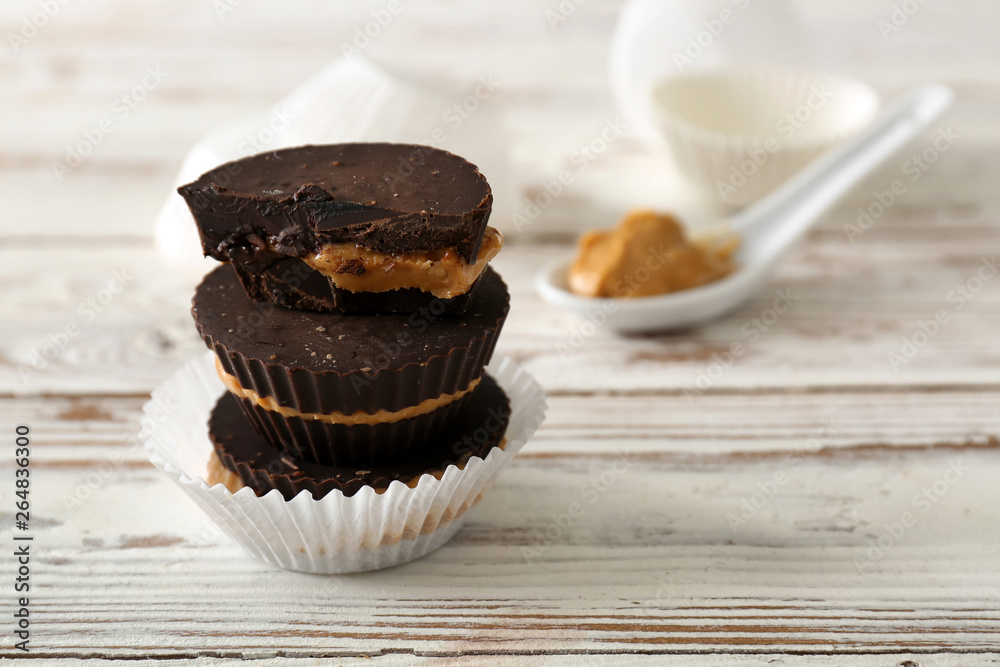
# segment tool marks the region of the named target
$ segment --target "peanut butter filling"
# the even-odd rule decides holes
[[[739,244],[738,237],[731,236],[711,242],[699,243],[687,239],[682,228],[673,216],[642,210],[632,212],[613,230],[588,232],[580,240],[576,257],[569,273],[569,288],[575,293],[583,296],[628,298],[655,295],[693,288],[726,277],[734,268],[732,256]]]
[[[425,400],[418,404],[395,411],[380,410],[374,414],[360,411],[350,414],[336,412],[324,414],[314,413],[303,413],[289,407],[279,405],[273,396],[262,396],[253,390],[240,386],[239,379],[229,374],[223,369],[220,361],[216,358],[216,369],[227,390],[238,398],[245,399],[266,410],[278,413],[287,418],[297,417],[306,420],[316,420],[332,424],[355,425],[371,425],[394,422],[426,414],[457,400],[473,390],[478,386],[480,379],[476,378],[464,389],[451,394],[445,394]]]
[[[353,292],[384,292],[401,289],[416,288],[442,299],[451,298],[465,293],[485,269],[486,265],[501,249],[504,240],[498,230],[487,226],[475,264],[470,264],[458,254],[454,248],[406,253],[389,253],[370,250],[351,243],[326,244],[314,254],[302,258],[308,265],[328,278],[336,287]]]
[[[235,493],[245,486],[245,485],[238,475],[224,466],[216,453],[213,451],[209,459],[207,466],[207,470],[206,481],[209,487],[213,487],[218,484],[223,484],[230,493]]]

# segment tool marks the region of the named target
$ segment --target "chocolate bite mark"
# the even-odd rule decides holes
[[[253,252],[233,251],[232,262],[243,288],[251,299],[293,309],[332,313],[415,313],[432,309],[437,314],[461,314],[466,311],[484,274],[479,277],[465,293],[450,298],[442,299],[429,292],[414,288],[406,288],[383,292],[356,292],[335,286],[329,278],[307,264],[304,260],[266,251]]]
[[[256,155],[219,166],[177,190],[188,204],[197,222],[205,254],[225,262],[231,249],[257,247],[247,239],[255,234],[283,254],[300,257],[324,243],[351,242],[375,250],[398,253],[454,246],[469,262],[474,261],[492,205],[491,189],[475,165],[449,152],[425,146],[400,144],[374,143],[298,147]]]

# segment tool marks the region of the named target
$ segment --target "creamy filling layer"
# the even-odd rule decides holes
[[[416,288],[440,298],[451,298],[466,293],[485,269],[487,264],[500,251],[504,240],[498,230],[487,226],[475,263],[470,264],[458,254],[454,248],[406,253],[389,253],[370,250],[351,243],[328,244],[320,247],[316,253],[302,258],[309,266],[329,279],[336,287],[353,292],[384,292],[401,289]]]
[[[235,493],[245,486],[239,475],[225,467],[217,455],[213,450],[207,465],[207,475],[205,480],[209,487],[213,487],[220,483],[224,485],[230,493]]]
[[[582,296],[622,298],[643,297],[690,289],[718,280],[730,274],[734,269],[733,255],[740,243],[736,236],[721,237],[709,242],[695,242],[688,239],[679,223],[673,216],[646,210],[637,210],[628,214],[615,229],[588,232],[580,239],[576,257],[569,271],[568,280],[571,291]]]
[[[394,411],[381,410],[375,413],[359,411],[349,414],[336,412],[323,414],[317,413],[303,413],[289,407],[279,405],[273,396],[262,396],[255,391],[241,386],[238,378],[227,373],[223,368],[220,361],[216,358],[216,369],[227,390],[239,398],[245,399],[266,410],[278,413],[287,418],[297,417],[306,420],[321,421],[332,424],[355,425],[371,425],[394,422],[423,415],[431,412],[461,398],[478,386],[480,379],[476,378],[464,389],[454,393],[442,395],[425,400],[418,404]]]

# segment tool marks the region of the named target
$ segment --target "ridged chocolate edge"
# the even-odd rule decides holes
[[[465,389],[478,377],[489,362],[509,310],[509,291],[501,277],[488,267],[484,275],[493,274],[502,286],[506,301],[501,314],[482,336],[472,339],[466,347],[455,347],[446,354],[431,357],[422,363],[411,363],[397,370],[383,369],[369,375],[360,371],[345,374],[329,371],[318,373],[302,368],[290,368],[247,357],[226,347],[204,331],[204,325],[196,319],[196,326],[207,346],[214,351],[226,373],[236,377],[243,388],[252,390],[262,396],[273,396],[279,405],[304,413],[353,413],[359,411],[373,414],[381,410],[396,411],[445,394],[454,394]]]
[[[405,460],[410,454],[444,434],[451,425],[455,417],[471,396],[471,392],[435,410],[415,417],[373,425],[359,424],[355,425],[333,424],[317,420],[307,420],[300,417],[287,417],[259,406],[246,399],[238,400],[243,412],[257,431],[268,443],[302,460],[328,465],[348,465],[373,466],[384,465],[394,460]]]
[[[209,434],[213,442],[213,449],[224,467],[238,475],[243,483],[261,497],[276,488],[286,500],[291,500],[302,491],[307,491],[317,500],[338,489],[347,497],[353,496],[365,486],[381,489],[386,488],[394,481],[400,481],[406,484],[426,473],[443,472],[453,465],[465,465],[473,458],[485,459],[492,449],[503,444],[511,413],[510,400],[501,387],[493,384],[503,400],[503,421],[496,430],[489,434],[483,444],[470,451],[463,452],[457,459],[447,458],[438,465],[411,474],[391,476],[384,474],[370,474],[344,479],[333,477],[317,480],[302,474],[295,478],[286,474],[270,474],[266,470],[253,468],[246,462],[237,460],[218,445],[211,428],[215,412],[209,421]],[[472,434],[451,432],[446,435],[458,442],[459,437]],[[224,395],[220,401],[232,395]],[[485,382],[481,387],[486,390]]]

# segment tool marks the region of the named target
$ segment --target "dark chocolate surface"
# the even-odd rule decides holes
[[[209,433],[220,461],[228,469],[238,474],[243,482],[260,496],[275,488],[289,501],[303,490],[309,491],[317,499],[336,489],[351,497],[365,485],[383,489],[395,480],[406,483],[427,472],[445,470],[450,464],[461,464],[473,456],[484,458],[492,448],[502,442],[510,416],[509,400],[493,379],[484,375],[482,382],[455,419],[451,427],[439,440],[426,446],[405,462],[385,463],[360,468],[356,466],[326,466],[299,460],[267,443],[248,422],[234,397],[227,393],[219,399],[209,419]]]
[[[508,309],[508,294],[505,285],[496,272],[488,268],[466,315],[460,318],[439,316],[429,307],[425,313],[350,315],[293,310],[251,300],[243,291],[231,265],[223,265],[210,272],[197,288],[193,301],[192,313],[200,333],[234,352],[272,364],[303,368],[316,372],[350,373],[380,365],[375,360],[385,355],[383,369],[396,370],[410,364],[426,362],[430,357],[446,354],[456,347],[466,347],[471,339],[479,338],[496,329],[505,317]]]
[[[440,304],[409,314],[381,314],[349,315],[293,310],[251,300],[242,289],[232,265],[223,265],[208,274],[196,290],[192,311],[197,327],[208,347],[215,351],[226,372],[237,377],[242,387],[276,399],[279,404],[307,413],[397,410],[446,393],[453,394],[468,387],[489,360],[509,307],[507,287],[496,273],[488,267],[463,317],[446,316]]]
[[[280,253],[299,257],[325,243],[350,242],[378,251],[403,252],[453,247],[470,263],[475,261],[493,202],[489,185],[476,166],[454,154],[428,146],[381,143],[310,145],[263,153],[221,165],[178,189],[188,204],[198,226],[205,254],[226,262],[230,248],[262,248],[270,244]]]

